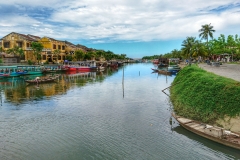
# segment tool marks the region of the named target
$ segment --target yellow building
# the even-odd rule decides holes
[[[41,56],[42,56],[42,62],[47,62],[45,61],[57,63],[58,62],[62,62],[65,58],[66,54],[65,53],[65,46],[66,46],[64,41],[55,40],[55,39],[48,37],[44,37],[40,39],[39,42],[43,44],[43,48]]]
[[[31,47],[31,43],[34,42],[38,42],[42,43],[43,47],[43,49],[41,55],[41,62],[60,63],[61,63],[65,60],[67,55],[73,56],[76,50],[81,50],[85,52],[87,51],[81,46],[77,46],[67,41],[62,41],[58,40],[48,37],[40,37],[28,34],[28,35],[21,34],[19,33],[13,32],[9,34],[0,39],[0,47],[6,52],[7,50],[16,46],[23,49],[24,51],[24,57],[22,57],[22,60],[26,61],[30,60],[34,62],[36,62],[37,61],[35,55],[34,57],[33,51]]]
[[[21,58],[24,60],[34,60],[33,52],[31,48],[31,43],[33,42],[37,42],[40,38],[40,37],[32,35],[26,35],[14,32],[11,32],[11,33],[5,36],[1,39],[1,46],[4,52],[5,52],[9,49],[16,47],[16,46],[23,49],[24,51],[24,57]]]

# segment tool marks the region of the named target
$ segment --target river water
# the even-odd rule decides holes
[[[161,91],[170,85],[175,76],[158,75],[150,70],[155,66],[149,63],[138,63],[136,64],[130,64],[116,70],[109,69],[102,73],[80,73],[62,74],[57,83],[51,83],[39,85],[27,85],[23,80],[31,77],[0,79],[1,92],[0,117],[0,160],[6,160],[70,160],[144,160],[175,159],[207,159],[240,159],[240,151],[213,142],[196,135],[184,129],[174,119],[170,122],[172,108],[169,102],[168,96]]]

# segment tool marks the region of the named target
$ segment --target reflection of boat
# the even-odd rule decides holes
[[[31,80],[25,80],[25,82],[32,84],[46,83],[51,82],[55,82],[56,79],[57,81],[58,76],[54,76],[56,77],[50,77],[42,78],[36,77],[35,79]]]
[[[181,126],[190,131],[201,136],[211,140],[233,148],[240,149],[240,134],[226,130],[222,128],[208,125],[209,124],[204,124],[196,121],[172,114],[174,118],[178,121]]]

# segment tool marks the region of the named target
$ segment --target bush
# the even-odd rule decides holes
[[[33,62],[30,60],[28,60],[28,65],[33,65]]]

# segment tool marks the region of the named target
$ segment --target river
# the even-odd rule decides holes
[[[107,70],[102,73],[90,73],[62,74],[59,80],[55,83],[42,84],[38,86],[34,85],[27,85],[23,80],[30,77],[0,79],[0,92],[1,97],[0,112],[0,160],[7,160],[80,160],[139,160],[180,159],[188,160],[197,159],[205,160],[214,159],[240,159],[240,151],[222,145],[203,138],[192,133],[181,127],[175,120],[171,121],[171,114],[172,108],[167,95],[162,92],[163,89],[170,86],[175,76],[168,76],[152,73],[153,64],[149,63],[138,63],[136,64],[129,64],[116,70]]]

